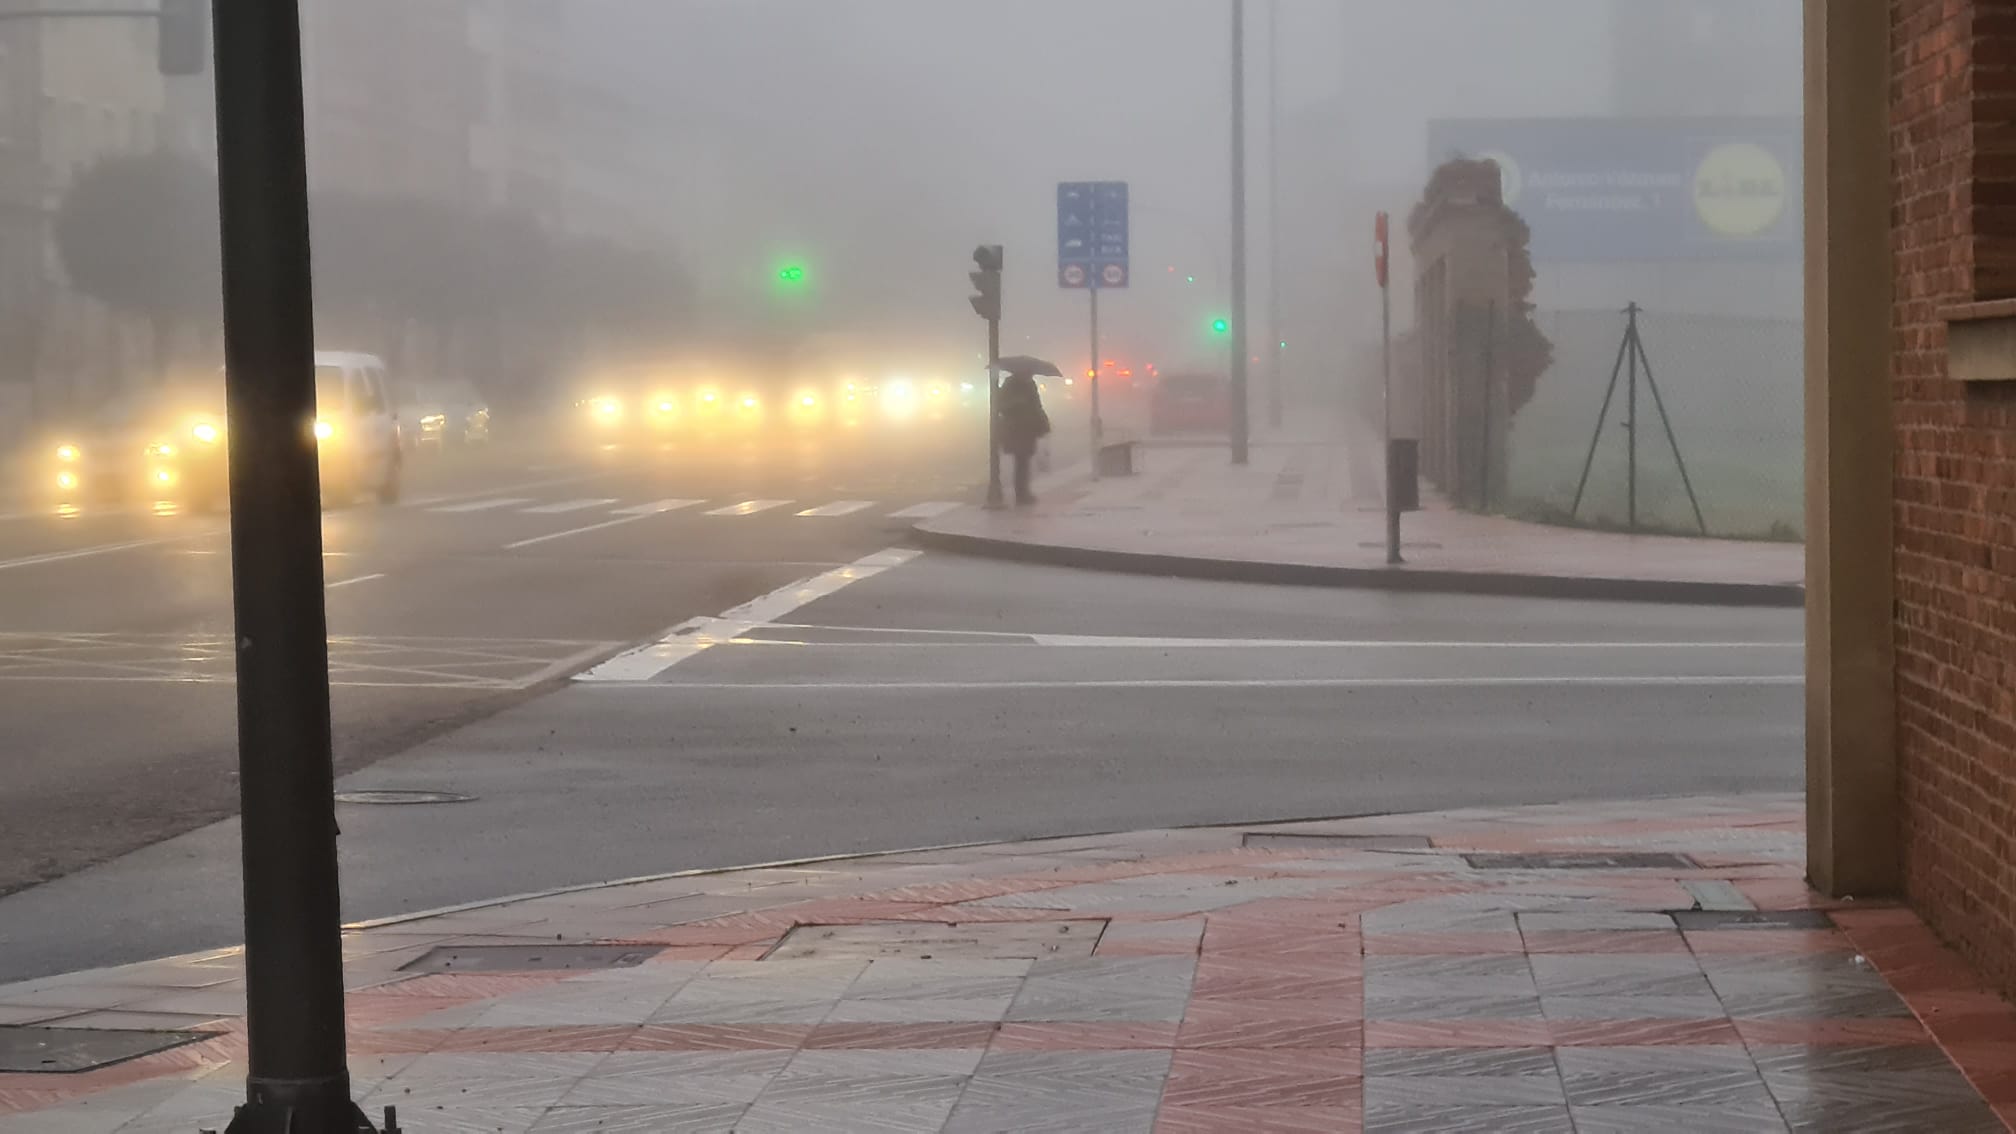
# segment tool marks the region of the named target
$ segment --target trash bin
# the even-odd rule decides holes
[[[1419,442],[1415,439],[1392,439],[1387,442],[1386,473],[1390,506],[1400,511],[1420,510],[1419,477]]]

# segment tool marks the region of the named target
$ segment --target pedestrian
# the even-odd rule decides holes
[[[1031,463],[1039,441],[1051,432],[1051,424],[1041,402],[1040,390],[1032,373],[1025,369],[1011,370],[1002,381],[998,397],[999,441],[1002,451],[1012,457],[1015,496],[1018,507],[1032,505],[1037,501],[1030,487]]]

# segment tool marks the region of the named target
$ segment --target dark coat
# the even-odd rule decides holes
[[[1041,403],[1040,391],[1033,377],[1026,374],[1010,374],[1003,380],[998,394],[999,438],[1002,451],[1026,456],[1033,453],[1039,439],[1051,433],[1051,424]]]

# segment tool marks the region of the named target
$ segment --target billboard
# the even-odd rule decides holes
[[[1801,253],[1803,228],[1801,119],[1788,117],[1687,119],[1447,119],[1428,123],[1430,169],[1454,157],[1490,158],[1500,165],[1506,201],[1532,229],[1531,251],[1535,262],[1616,262],[1796,259]]]

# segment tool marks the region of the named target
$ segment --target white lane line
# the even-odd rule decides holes
[[[385,578],[385,573],[373,573],[325,584],[325,589],[330,590],[336,589]]]
[[[617,503],[616,498],[581,498],[521,509],[525,514],[558,514],[588,509]]]
[[[575,536],[629,524],[650,518],[652,513],[622,516],[616,519],[521,540],[504,545],[503,550],[515,550]]]
[[[1803,642],[1725,642],[1668,641],[1650,642],[1618,641],[1447,641],[1244,639],[1112,637],[1036,633],[1027,636],[1040,646],[1079,648],[1133,648],[1182,649],[1186,648],[1281,649],[1299,648],[1365,650],[1385,649],[1408,650],[1452,649],[1468,651],[1483,650],[1702,650],[1803,649]]]
[[[729,506],[708,511],[703,514],[711,516],[745,516],[780,507],[791,502],[787,500],[748,500]]]
[[[456,491],[409,499],[402,502],[399,507],[407,509],[430,509],[436,506],[461,501],[470,501],[488,497],[498,493],[513,493],[577,483],[595,478],[599,474],[587,472],[561,477],[553,477],[507,484],[493,484],[476,491]]]
[[[219,534],[221,529],[210,530],[175,536],[152,538],[97,545],[65,551],[44,553],[0,561],[0,571],[45,564],[62,562],[154,546],[197,539]]]
[[[437,513],[471,513],[496,509],[531,503],[531,498],[504,497],[481,500],[465,503],[432,507],[429,511]]]
[[[890,513],[891,518],[905,518],[928,519],[962,507],[961,503],[937,501],[921,503]]]
[[[874,505],[875,501],[843,500],[795,513],[801,517],[837,517],[849,515],[866,509]]]
[[[640,505],[613,510],[613,514],[623,516],[636,516],[653,515],[690,508],[706,502],[699,499],[666,499]]]
[[[913,549],[891,548],[865,556],[849,564],[788,585],[723,612],[718,618],[694,618],[671,629],[656,642],[621,654],[574,677],[577,682],[622,683],[649,682],[663,672],[721,642],[730,641],[756,627],[768,624],[811,602],[831,595],[849,585],[914,560],[921,553]]]
[[[1800,686],[1806,681],[1801,675],[1738,676],[1688,675],[1648,677],[1593,676],[1517,677],[1248,679],[1031,680],[983,681],[794,682],[671,682],[634,685],[657,690],[814,690],[855,692],[906,691],[1129,689],[1274,688],[1284,689],[1427,688],[1495,687],[1514,688],[1577,687],[1689,687]]]

